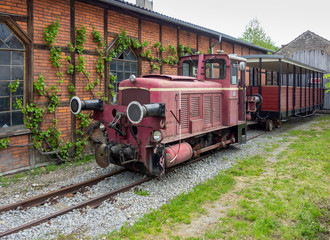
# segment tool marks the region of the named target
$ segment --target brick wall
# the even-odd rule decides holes
[[[0,11],[3,12],[11,14],[24,15],[28,14],[27,13],[27,0],[1,0],[0,3]]]
[[[170,44],[176,48],[177,46],[177,29],[165,26],[162,26],[162,37],[161,41],[163,46],[165,46],[168,52],[168,47]],[[175,75],[177,74],[177,68],[166,64],[164,64],[163,67],[163,72],[164,74]],[[162,54],[165,59],[167,56],[167,52]]]
[[[242,55],[249,55],[249,49],[245,47],[243,47],[243,50]]]
[[[34,0],[34,43],[41,44],[45,44],[43,37],[43,33],[46,27],[56,20],[59,16],[60,24],[59,33],[56,44],[63,46],[67,46],[67,43],[70,42],[70,9],[69,0]]]
[[[28,147],[8,147],[5,149],[0,150],[0,173],[1,173],[15,169],[19,169],[20,168],[29,166],[29,151]],[[23,145],[28,144],[28,138],[27,134],[22,136],[10,137],[11,144],[16,145]]]
[[[225,42],[222,42],[222,49],[224,52],[224,53],[228,54],[232,54],[233,52],[233,45],[229,43]]]
[[[82,26],[85,26],[87,33],[87,37],[85,47],[86,51],[87,50],[95,51],[95,48],[97,44],[93,42],[93,39],[92,35],[93,27],[94,26],[99,33],[100,31],[100,33],[103,38],[104,34],[104,25],[103,18],[104,12],[103,8],[101,8],[93,6],[83,3],[80,2],[76,2],[76,10],[75,22],[76,26],[79,30]]]
[[[186,47],[190,47],[189,46],[193,49],[197,49],[197,35],[193,33],[182,30],[180,30],[179,39],[180,44],[182,44]]]
[[[128,36],[138,38],[138,19],[133,17],[109,10],[108,13],[108,28],[110,32],[115,33],[120,33],[121,31],[120,29],[125,30]]]
[[[147,41],[151,44],[145,50],[151,49],[151,55],[159,57],[159,55],[157,55],[156,50],[153,46],[157,42],[161,41],[160,36],[160,29],[159,24],[158,24],[151,22],[146,21],[142,21],[141,32],[141,41]],[[142,74],[147,74],[151,73],[151,67],[149,62],[143,62],[142,65]],[[154,70],[153,72],[154,74],[158,74],[161,72],[158,70]]]
[[[72,54],[66,50],[67,45],[70,41],[70,0],[33,0],[33,41],[34,47],[32,67],[33,65],[33,73],[30,80],[28,77],[26,81],[32,81],[37,79],[42,72],[45,77],[47,86],[55,84],[58,80],[55,69],[49,59],[50,55],[43,38],[43,33],[46,27],[58,17],[60,21],[60,27],[56,45],[62,47],[63,50],[62,55],[63,59]],[[165,23],[154,22],[141,18],[141,28],[139,31],[139,17],[136,15],[131,15],[114,11],[108,9],[106,13],[108,17],[107,23],[108,27],[108,43],[110,43],[121,30],[125,30],[129,37],[138,38],[141,31],[141,40],[150,42],[150,48],[154,57],[156,52],[152,45],[159,41],[168,49],[168,45],[171,44],[175,47],[179,44],[207,53],[210,46],[210,37],[205,35],[183,29],[179,29],[179,42],[177,42],[177,27],[172,25],[170,26]],[[87,31],[87,41],[85,45],[86,68],[91,74],[90,78],[93,82],[97,75],[95,65],[97,60],[96,45],[93,41],[92,36],[92,25],[104,36],[104,8],[76,1],[75,4],[75,27],[79,28],[84,25]],[[29,159],[29,151],[28,147],[9,147],[0,151],[0,172],[27,167],[37,159]],[[67,87],[71,80],[67,74],[64,74],[64,81],[60,87],[61,92],[60,97],[61,105],[57,109],[55,113],[59,121],[58,127],[61,132],[64,141],[70,140],[73,131],[69,106],[69,95]],[[9,14],[21,15],[25,20],[15,21],[24,33],[28,33],[27,0],[0,0],[0,11]],[[249,54],[249,49],[245,47],[243,48],[239,45],[234,45],[223,41],[220,45],[217,38],[211,39],[211,45],[215,44],[213,51],[222,50],[229,54],[234,52],[239,55],[244,54]],[[80,73],[76,73],[75,77],[76,89],[76,94],[82,99],[89,99],[93,97],[85,88],[87,81],[86,77]],[[29,144],[28,135],[23,135],[16,137],[10,136],[11,144]],[[142,74],[148,74],[152,72],[149,61],[141,61],[140,69]],[[161,70],[163,74],[177,74],[177,68],[164,64]],[[37,105],[43,105],[47,100],[34,94],[31,98]],[[53,123],[54,114],[49,114],[46,117],[43,127],[45,129]],[[99,91],[104,92],[104,80],[94,89],[94,94]],[[63,61],[63,66],[60,70],[65,72],[67,68],[67,63]],[[163,53],[165,59],[168,53]],[[151,73],[161,73],[157,70]],[[251,51],[251,54],[258,53],[255,51]],[[77,53],[75,59],[77,63]],[[32,154],[37,156],[39,158],[38,154]]]
[[[207,54],[210,46],[209,45],[209,38],[205,36],[199,36],[199,49],[197,50],[204,52],[202,53]]]

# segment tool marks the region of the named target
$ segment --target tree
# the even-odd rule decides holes
[[[248,24],[245,28],[245,30],[242,37],[238,38],[240,39],[249,42],[258,46],[266,48],[274,51],[278,50],[278,46],[277,48],[274,43],[269,36],[267,36],[264,30],[260,25],[259,19],[255,18],[251,20],[250,20]]]

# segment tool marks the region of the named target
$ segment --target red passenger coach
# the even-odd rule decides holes
[[[157,176],[164,174],[166,169],[172,166],[188,160],[210,150],[225,147],[232,143],[240,143],[245,142],[246,124],[246,118],[244,81],[246,60],[236,55],[202,55],[190,56],[181,58],[181,76],[159,75],[147,75],[137,78],[133,76],[119,84],[118,105],[103,104],[100,100],[89,100],[81,101],[75,96],[71,101],[71,111],[76,114],[81,110],[93,109],[95,118],[104,124],[108,142],[97,147],[96,154],[96,161],[102,167],[106,167],[111,163]]]
[[[317,109],[322,108],[324,96],[323,83],[323,77],[324,71],[290,59],[287,59],[279,55],[249,55],[243,57],[247,59],[247,66],[249,67],[247,85],[247,93],[249,96],[260,95],[262,99],[262,103],[258,106],[258,110],[253,114],[252,118],[266,123],[266,128],[271,131],[274,125],[279,125],[282,119],[294,116],[305,116],[313,112]]]

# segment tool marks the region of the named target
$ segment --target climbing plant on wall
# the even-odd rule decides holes
[[[15,106],[23,112],[25,126],[30,129],[32,133],[33,145],[40,153],[62,161],[66,161],[83,157],[82,156],[84,148],[89,137],[93,140],[91,131],[94,129],[97,123],[91,124],[92,120],[89,114],[80,113],[77,115],[78,123],[78,127],[75,131],[76,135],[75,141],[63,141],[61,131],[57,128],[58,120],[56,114],[56,110],[60,105],[61,84],[64,82],[64,74],[71,76],[75,74],[82,74],[86,80],[85,90],[89,92],[92,98],[100,97],[105,101],[109,100],[102,91],[95,92],[96,86],[103,82],[105,77],[104,72],[105,63],[110,61],[129,47],[134,48],[138,51],[143,59],[150,62],[151,71],[158,69],[164,64],[173,66],[179,63],[179,57],[188,54],[192,54],[191,47],[184,47],[181,43],[177,50],[171,43],[167,48],[159,42],[152,44],[146,41],[140,43],[138,40],[128,37],[125,31],[121,30],[116,39],[115,48],[111,49],[106,56],[106,45],[101,35],[93,25],[92,34],[93,40],[96,45],[96,50],[99,55],[95,64],[96,72],[95,80],[92,79],[91,74],[86,67],[86,59],[84,55],[85,44],[87,39],[87,31],[84,25],[76,29],[75,46],[68,42],[69,52],[78,54],[75,66],[70,56],[63,57],[62,48],[56,46],[56,40],[59,30],[60,22],[58,17],[56,21],[47,26],[44,31],[43,37],[50,52],[50,60],[56,72],[57,81],[52,85],[47,86],[45,77],[42,72],[33,84],[34,93],[38,96],[44,98],[48,101],[44,105],[32,103],[28,103],[24,106],[21,99],[16,100]],[[68,92],[70,98],[76,94],[75,86],[70,82],[68,85]],[[8,138],[2,138],[0,141],[0,149],[7,147],[10,142]],[[113,87],[112,83],[116,80],[116,76],[110,75],[110,84],[107,86],[110,90],[110,95],[113,95]],[[9,85],[12,92],[16,91],[20,82],[16,81]],[[52,124],[44,122],[47,116],[52,116]],[[67,64],[66,71],[62,71],[65,61]]]

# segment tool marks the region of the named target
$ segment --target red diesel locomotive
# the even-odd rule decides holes
[[[94,110],[93,118],[104,124],[107,137],[107,142],[98,146],[96,150],[96,160],[99,166],[106,167],[111,163],[152,175],[160,176],[165,173],[165,169],[198,156],[204,152],[224,147],[232,143],[244,143],[246,139],[246,111],[256,111],[256,104],[262,100],[260,96],[249,97],[245,102],[245,76],[246,60],[235,55],[215,54],[205,55],[188,56],[180,59],[180,67],[182,76],[158,75],[145,75],[139,78],[132,76],[128,79],[121,82],[119,86],[118,105],[105,104],[100,100],[81,100],[77,97],[72,98],[70,104],[72,113],[76,114],[83,110]]]

